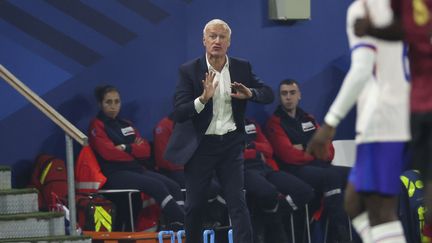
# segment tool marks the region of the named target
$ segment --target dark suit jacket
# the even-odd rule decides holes
[[[176,123],[165,153],[165,159],[178,164],[184,164],[190,159],[197,148],[211,121],[213,112],[213,103],[211,99],[199,114],[195,111],[194,100],[202,94],[203,90],[202,80],[205,80],[205,74],[208,70],[205,56],[195,59],[182,65],[179,70],[180,79],[176,87],[174,105],[173,119]],[[252,71],[250,63],[245,60],[229,57],[229,67],[231,82],[239,82],[252,89],[253,97],[249,100],[259,103],[267,104],[273,102],[274,98],[272,89],[264,84]],[[247,100],[241,100],[233,98],[231,103],[235,123],[238,131],[244,132],[244,116],[246,108]]]

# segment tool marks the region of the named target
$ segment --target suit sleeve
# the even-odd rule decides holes
[[[97,119],[96,119],[91,122],[90,129],[89,143],[93,150],[98,154],[105,160],[114,162],[131,161],[135,159],[132,155],[124,151],[117,149],[111,139],[106,134],[103,122]]]
[[[266,125],[266,129],[267,137],[274,150],[275,157],[279,159],[283,163],[295,165],[303,165],[307,164],[315,158],[308,154],[303,151],[296,149],[287,135],[280,124],[280,120],[277,116],[272,116],[269,120]]]
[[[263,83],[260,78],[256,76],[252,70],[251,64],[248,61],[248,70],[251,76],[251,83],[249,88],[250,88],[253,94],[252,98],[250,100],[257,103],[265,104],[269,104],[273,102],[274,100],[274,94],[272,89],[268,86]]]
[[[186,67],[182,66],[179,70],[179,79],[178,83],[176,87],[174,99],[174,106],[173,119],[177,122],[183,122],[187,120],[191,119],[198,114],[195,108],[194,101],[198,96],[194,93],[193,81],[197,81],[192,79],[191,73],[186,70]]]
[[[166,126],[168,124],[163,124],[163,119],[157,126],[154,130],[153,135],[154,133],[154,149],[156,164],[156,166],[160,169],[162,168],[170,171],[174,171],[183,170],[183,166],[174,164],[169,161],[164,159],[164,154],[170,137],[172,132],[172,126],[171,128]]]

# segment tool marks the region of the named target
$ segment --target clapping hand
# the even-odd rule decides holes
[[[212,71],[209,71],[209,73],[206,73],[205,76],[205,80],[202,80],[203,88],[203,92],[199,99],[201,103],[205,104],[209,101],[208,100],[212,98],[214,94],[219,82],[217,81],[213,82],[216,73]]]
[[[231,93],[231,97],[238,99],[248,99],[252,97],[253,95],[251,90],[242,84],[237,82],[233,82],[231,85],[231,89],[235,91]]]

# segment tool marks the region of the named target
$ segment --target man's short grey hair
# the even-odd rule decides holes
[[[214,20],[210,20],[205,26],[203,30],[203,36],[205,36],[206,29],[210,26],[215,25],[223,25],[226,30],[228,30],[229,36],[230,38],[231,36],[231,31],[232,33],[231,29],[228,24],[224,21],[220,19],[212,19]]]

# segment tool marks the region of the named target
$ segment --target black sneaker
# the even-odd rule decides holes
[[[220,222],[216,221],[212,222],[204,222],[203,224],[203,228],[206,229],[214,229],[220,227],[222,224]]]
[[[166,227],[167,230],[171,230],[177,232],[175,231],[183,230],[184,228],[184,224],[181,222],[176,221],[174,222],[169,223]]]

